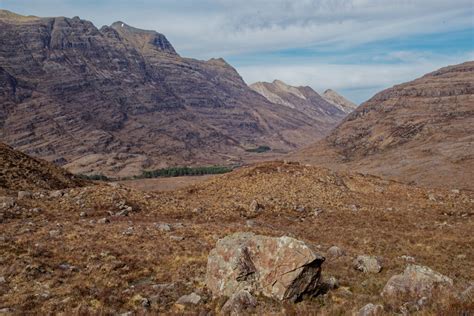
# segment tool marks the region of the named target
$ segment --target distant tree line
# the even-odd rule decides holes
[[[189,176],[196,175],[217,174],[221,174],[229,172],[233,170],[233,167],[223,166],[206,166],[202,167],[176,167],[164,168],[155,170],[147,171],[143,171],[141,178],[145,178],[170,177]]]
[[[271,149],[269,146],[263,145],[256,148],[248,149],[245,150],[248,152],[262,153],[265,152],[272,150]]]

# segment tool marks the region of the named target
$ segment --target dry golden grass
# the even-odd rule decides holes
[[[348,255],[337,259],[328,258],[323,266],[323,276],[336,276],[341,286],[323,296],[305,300],[297,304],[279,303],[259,296],[255,314],[307,314],[340,315],[350,314],[368,303],[384,303],[379,294],[388,279],[404,270],[407,263],[399,256],[412,255],[418,264],[425,265],[454,279],[457,292],[465,289],[474,278],[473,221],[474,193],[469,191],[454,192],[438,189],[428,190],[358,174],[335,173],[326,169],[274,162],[244,168],[174,192],[146,193],[127,188],[105,185],[67,190],[67,196],[58,198],[27,199],[18,201],[21,212],[5,211],[0,227],[0,273],[7,281],[0,285],[0,307],[9,308],[16,313],[55,314],[111,314],[132,311],[139,313],[181,313],[218,312],[221,300],[212,300],[204,285],[207,255],[219,238],[236,231],[247,231],[274,236],[289,235],[305,241],[323,255],[330,246],[336,245],[345,250]],[[444,297],[420,314],[458,314],[474,310],[472,304]],[[380,274],[363,274],[352,269],[352,259],[359,254],[383,256],[384,268]],[[195,291],[203,297],[203,303],[194,308],[181,309],[173,304],[181,296]],[[108,211],[116,212],[118,201],[124,201],[135,209],[129,216],[108,216]],[[256,215],[249,211],[249,205],[255,198],[265,209]],[[168,223],[174,228],[169,233],[156,229],[156,223]],[[143,297],[152,301],[149,307],[142,307]],[[100,224],[96,221],[107,216],[111,223]],[[25,211],[35,207],[43,209],[37,213]],[[396,310],[385,305],[387,314]],[[87,217],[79,217],[82,211],[87,212]]]

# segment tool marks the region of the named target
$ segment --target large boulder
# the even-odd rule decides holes
[[[386,284],[381,294],[385,300],[391,303],[399,303],[425,301],[433,296],[435,290],[442,291],[448,291],[452,289],[453,285],[452,279],[433,270],[428,267],[416,265],[408,265],[402,274],[392,276]]]
[[[209,254],[207,267],[206,284],[214,296],[225,296],[232,297],[235,293],[244,290],[254,294],[259,294],[279,300],[289,300],[294,301],[305,295],[314,295],[318,293],[320,286],[321,266],[325,259],[311,250],[304,242],[285,236],[277,238],[247,233],[235,233],[218,241],[215,248]]]
[[[373,256],[364,255],[360,255],[353,261],[353,265],[356,270],[366,273],[379,273],[382,269],[382,262],[380,258]]]

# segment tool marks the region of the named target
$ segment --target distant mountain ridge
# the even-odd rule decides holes
[[[304,113],[309,116],[317,118],[320,123],[318,125],[321,129],[322,134],[326,134],[340,122],[345,117],[346,113],[341,107],[327,101],[310,87],[295,87],[287,84],[280,80],[275,80],[272,82],[257,82],[249,85],[250,88],[263,96],[269,101],[276,104],[280,104]]]
[[[91,22],[75,18],[58,17],[46,18],[20,16],[7,11],[0,11],[0,117],[0,140],[31,155],[61,164],[73,172],[125,176],[137,174],[146,168],[158,168],[172,165],[219,164],[239,163],[256,155],[245,150],[263,145],[271,147],[274,152],[288,152],[322,137],[345,114],[325,102],[328,113],[334,113],[336,119],[329,122],[319,116],[321,112],[300,110],[271,102],[248,87],[234,68],[222,59],[203,61],[181,57],[164,35],[154,31],[141,30],[120,22],[97,29]]]

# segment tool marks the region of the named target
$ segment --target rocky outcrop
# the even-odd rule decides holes
[[[265,145],[280,153],[285,153],[323,136],[326,129],[319,116],[320,111],[304,112],[271,102],[248,87],[234,68],[222,59],[203,61],[181,57],[162,33],[134,28],[121,21],[98,29],[90,22],[81,19],[60,17],[52,18],[24,17],[1,10],[0,15],[0,120],[0,140],[31,155],[55,162],[77,173],[102,174],[116,176],[140,174],[144,168],[159,168],[172,165],[195,164],[220,164],[239,163],[255,154],[245,150]]]
[[[431,299],[435,291],[442,291],[451,290],[453,286],[453,280],[433,270],[428,267],[416,265],[408,265],[402,274],[395,275],[391,277],[384,287],[381,294],[387,302],[401,305],[402,303],[413,302],[418,305],[422,305],[423,301]]]
[[[214,296],[232,296],[242,290],[248,291],[255,294],[259,294],[279,300],[297,300],[306,295],[318,294],[321,266],[325,258],[313,252],[304,242],[285,236],[280,238],[257,235],[250,233],[235,233],[218,241],[215,248],[211,251],[208,258],[206,280],[207,286]]]
[[[474,148],[472,144],[474,137],[474,61],[443,68],[410,82],[394,86],[377,94],[348,115],[325,139],[293,155],[295,159],[308,163],[320,164],[333,168],[345,169],[374,174],[406,182],[413,182],[424,186],[474,189]]]
[[[357,108],[357,104],[354,103],[350,101],[335,91],[331,89],[327,89],[322,95],[323,98],[330,103],[334,105],[346,113],[350,113],[353,111]]]

